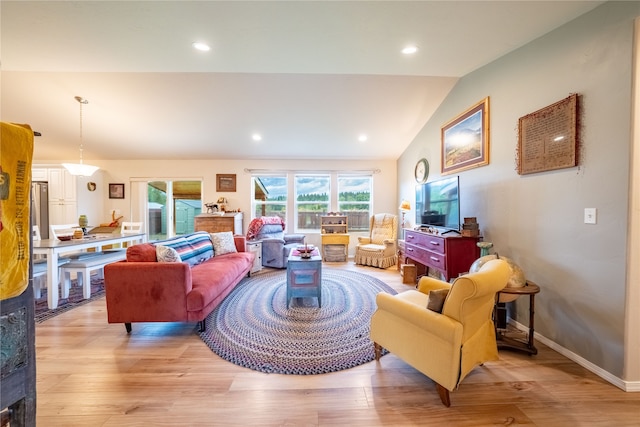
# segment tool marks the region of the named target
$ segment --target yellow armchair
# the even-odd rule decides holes
[[[510,273],[509,265],[503,260],[491,260],[482,266],[479,271],[459,277],[451,284],[426,276],[420,279],[417,290],[411,290],[395,295],[380,293],[376,297],[377,309],[371,319],[370,337],[374,343],[376,360],[380,358],[382,347],[386,349],[433,380],[443,404],[450,407],[449,392],[454,390],[471,370],[485,361],[499,360],[492,314],[495,301],[495,294],[506,286]],[[429,291],[449,288],[441,313],[427,309]]]
[[[397,215],[381,213],[373,215],[370,219],[370,235],[367,237],[360,236],[355,251],[355,264],[377,267],[386,269],[396,264],[397,260],[396,240],[397,238]]]

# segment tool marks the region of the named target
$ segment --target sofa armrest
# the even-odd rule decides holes
[[[245,252],[246,250],[246,237],[243,235],[234,235],[234,241],[236,248],[238,252]]]
[[[118,323],[156,321],[176,321],[185,319],[187,310],[187,294],[192,290],[191,267],[186,263],[140,262],[130,262],[122,261],[104,266],[105,285],[108,319],[109,323]]]

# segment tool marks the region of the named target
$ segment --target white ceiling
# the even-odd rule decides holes
[[[454,86],[457,79],[598,6],[602,1],[163,1],[4,1],[0,2],[1,24],[1,121],[28,123],[43,135],[36,138],[35,160],[75,160],[79,152],[79,105],[73,96],[79,95],[90,101],[83,109],[84,159],[91,159],[254,158],[275,159],[397,159]],[[410,43],[420,46],[417,55],[403,56],[399,50]],[[208,52],[194,51],[191,42],[206,41],[213,48]],[[260,143],[250,139],[254,131],[264,135]],[[370,137],[365,143],[357,140],[362,132]]]

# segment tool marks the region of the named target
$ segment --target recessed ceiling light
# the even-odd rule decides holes
[[[192,45],[195,49],[201,51],[205,51],[205,52],[210,50],[210,46],[205,43],[201,42],[193,42]]]
[[[366,134],[363,134],[359,135],[358,139],[360,142],[364,142],[367,141],[368,137]]]
[[[255,132],[252,136],[252,139],[255,141],[260,141],[262,140],[262,136],[260,134],[256,133]]]
[[[407,55],[414,54],[418,51],[418,47],[414,45],[409,45],[411,46],[406,46],[406,47],[402,49],[402,53]]]

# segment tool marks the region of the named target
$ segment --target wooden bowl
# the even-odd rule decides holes
[[[303,245],[301,245],[296,248],[296,249],[299,253],[303,254],[306,253],[310,254],[316,248],[312,245],[307,245],[306,247]]]
[[[67,241],[71,240],[73,236],[71,235],[61,235],[57,236],[58,240],[63,241]]]

